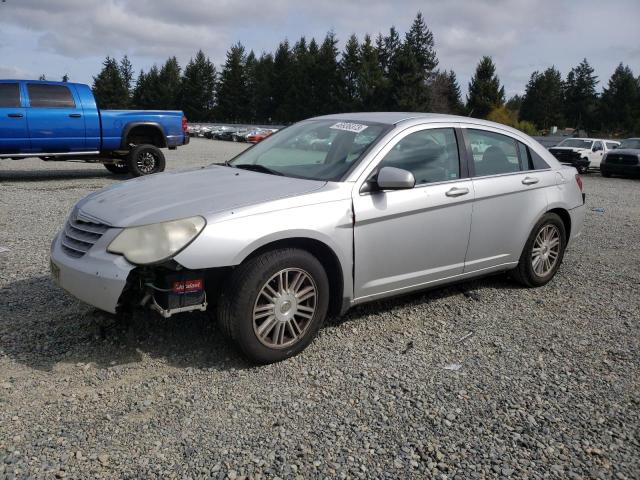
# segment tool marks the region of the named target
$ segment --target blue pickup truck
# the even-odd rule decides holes
[[[160,148],[174,149],[189,142],[187,120],[181,111],[99,110],[89,85],[75,83],[21,80],[0,80],[0,158],[18,159],[32,157],[38,157],[46,161],[79,160],[103,163],[108,170],[117,174],[131,173],[134,177],[164,171],[165,158]]]

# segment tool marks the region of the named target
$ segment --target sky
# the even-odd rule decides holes
[[[386,33],[393,24],[402,34],[408,30],[417,12],[421,10],[434,36],[440,68],[455,70],[464,93],[478,61],[484,55],[492,56],[508,97],[523,91],[532,72],[554,65],[564,75],[586,57],[599,75],[601,90],[619,62],[627,63],[636,75],[640,75],[640,0],[421,0],[330,0],[308,1],[276,0],[257,2],[232,0],[0,0],[0,78],[37,78],[44,73],[49,80],[59,80],[66,72],[72,81],[91,83],[106,56],[120,58],[127,53],[137,71],[163,62],[170,56],[176,56],[182,66],[201,48],[219,68],[229,47],[237,41],[256,52],[274,51],[281,40],[288,38],[292,43],[303,36],[321,41],[329,30],[334,31],[342,45],[353,32],[361,39],[366,34]]]

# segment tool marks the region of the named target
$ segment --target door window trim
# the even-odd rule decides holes
[[[56,110],[67,109],[72,109],[76,110],[79,109],[78,103],[78,99],[76,97],[74,89],[71,88],[71,85],[64,85],[43,83],[33,82],[25,82],[25,88],[28,100],[28,108],[40,108]],[[30,85],[36,86],[41,85],[57,87],[65,88],[67,89],[74,104],[73,106],[33,106],[31,96],[29,90]]]
[[[375,192],[363,190],[363,188],[374,173],[379,168],[380,164],[393,147],[402,140],[411,134],[426,130],[441,129],[449,129],[453,130],[456,141],[458,154],[458,161],[460,174],[459,178],[447,180],[417,184],[409,190],[447,183],[453,183],[468,180],[469,178],[466,152],[462,143],[462,133],[457,123],[430,123],[410,126],[400,131],[386,142],[378,151],[364,169],[355,182],[354,191],[356,191],[361,195],[369,195]]]

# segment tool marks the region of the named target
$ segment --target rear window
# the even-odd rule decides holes
[[[12,108],[21,107],[19,86],[18,83],[0,83],[0,108]]]
[[[28,92],[31,107],[48,108],[75,108],[75,102],[71,93],[68,87],[59,85],[35,84],[27,84]]]
[[[550,168],[543,158],[534,151],[522,143],[518,141],[518,148],[521,164],[524,170],[531,170],[546,169]]]

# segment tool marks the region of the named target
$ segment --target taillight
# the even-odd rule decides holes
[[[576,181],[581,192],[583,192],[583,183],[581,178],[579,174],[577,174],[575,175]]]
[[[187,117],[183,115],[182,120],[182,129],[184,133],[188,133],[189,130]]]

